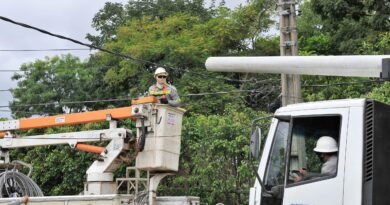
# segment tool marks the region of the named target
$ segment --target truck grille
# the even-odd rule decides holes
[[[365,151],[364,172],[364,180],[365,182],[369,181],[373,179],[373,170],[374,140],[374,106],[372,101],[366,101],[365,120]]]

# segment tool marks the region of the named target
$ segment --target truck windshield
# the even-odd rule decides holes
[[[285,167],[286,159],[285,161],[288,135],[289,131],[289,122],[283,121],[279,121],[275,134],[271,152],[269,158],[265,175],[265,186],[269,191],[273,187],[284,184]]]

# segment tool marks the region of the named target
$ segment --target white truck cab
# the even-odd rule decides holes
[[[353,99],[349,100],[341,100],[295,104],[280,108],[275,113],[262,153],[258,170],[258,175],[261,181],[257,180],[254,186],[250,191],[249,205],[355,205],[390,204],[390,173],[387,173],[390,166],[390,137],[387,131],[387,126],[390,126],[390,106],[368,99]],[[338,147],[338,151],[333,153],[337,158],[336,174],[321,174],[321,167],[324,162],[320,161],[319,153],[313,151],[320,136],[329,136],[336,140]],[[303,177],[300,181],[296,180],[300,169],[308,172],[311,177]]]

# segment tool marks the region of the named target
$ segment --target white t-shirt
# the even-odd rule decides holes
[[[322,166],[321,169],[321,174],[329,175],[333,175],[336,174],[337,168],[337,157],[336,155],[332,155]]]

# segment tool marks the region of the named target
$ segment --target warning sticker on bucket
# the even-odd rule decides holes
[[[175,125],[176,123],[176,114],[172,113],[167,113],[167,124],[171,125]]]

